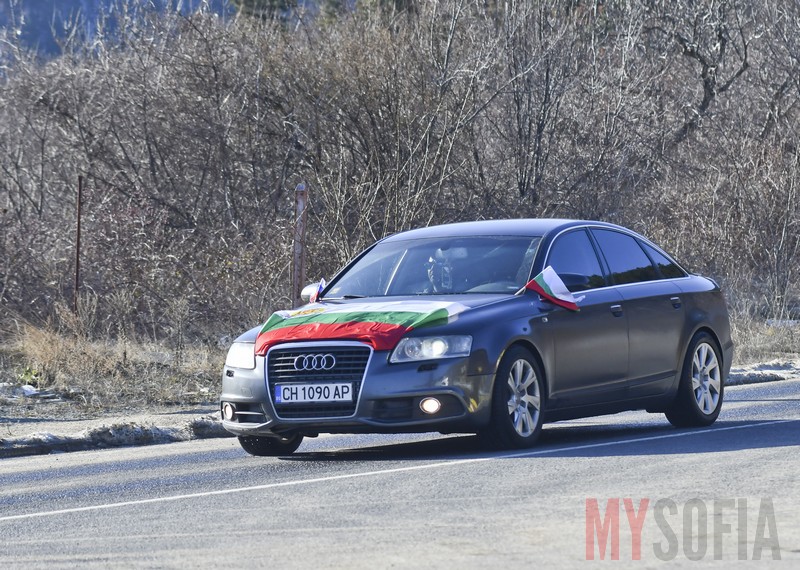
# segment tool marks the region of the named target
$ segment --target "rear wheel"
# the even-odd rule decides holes
[[[492,412],[489,426],[479,434],[484,443],[494,448],[525,448],[534,445],[538,438],[542,428],[543,376],[537,361],[530,351],[518,346],[510,348],[499,364],[495,379],[492,397]]]
[[[303,435],[296,434],[289,437],[283,437],[275,436],[271,437],[259,436],[239,436],[238,440],[242,448],[248,453],[255,456],[277,456],[290,455],[299,447],[303,440]]]
[[[700,332],[694,336],[690,343],[684,363],[677,395],[673,404],[666,412],[666,416],[670,423],[677,427],[699,427],[711,425],[717,418],[720,412],[723,400],[724,388],[722,374],[722,362],[716,341],[707,332]]]

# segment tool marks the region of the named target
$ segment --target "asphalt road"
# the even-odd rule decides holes
[[[219,439],[163,445],[0,460],[0,564],[5,568],[83,567],[208,568],[484,568],[490,565],[520,568],[578,567],[611,564],[649,568],[665,564],[693,567],[775,565],[800,568],[800,380],[728,388],[722,416],[710,429],[674,430],[662,416],[636,412],[545,426],[540,446],[525,452],[478,452],[473,438],[454,436],[324,436],[307,442],[290,458],[253,458],[242,452],[235,440]],[[609,562],[615,551],[621,562]],[[613,548],[617,528],[619,549]]]

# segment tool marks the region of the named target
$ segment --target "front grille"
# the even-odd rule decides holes
[[[267,355],[267,379],[270,395],[278,417],[288,419],[305,419],[339,417],[348,417],[354,415],[364,376],[371,353],[370,347],[355,344],[349,345],[329,345],[325,344],[272,349]],[[275,385],[280,384],[319,384],[349,382],[353,388],[353,402],[326,402],[316,403],[312,402],[281,404],[275,404]],[[333,355],[336,362],[331,370],[296,370],[295,365],[296,359],[307,355]]]

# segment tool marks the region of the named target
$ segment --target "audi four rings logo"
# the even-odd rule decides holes
[[[335,357],[331,354],[310,354],[297,356],[294,360],[294,368],[299,371],[314,371],[329,370],[333,369],[336,363]]]

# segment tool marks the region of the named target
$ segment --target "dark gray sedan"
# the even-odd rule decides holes
[[[720,412],[733,349],[724,297],[714,280],[689,273],[655,244],[624,227],[593,221],[534,219],[459,223],[404,232],[382,239],[354,259],[329,282],[313,286],[311,303],[297,309],[273,314],[266,323],[243,334],[233,343],[224,366],[221,405],[224,428],[237,435],[244,450],[255,455],[292,454],[304,438],[326,433],[477,432],[488,445],[499,448],[523,448],[535,443],[545,422],[641,409],[661,413],[675,426],[704,426],[713,423]]]

